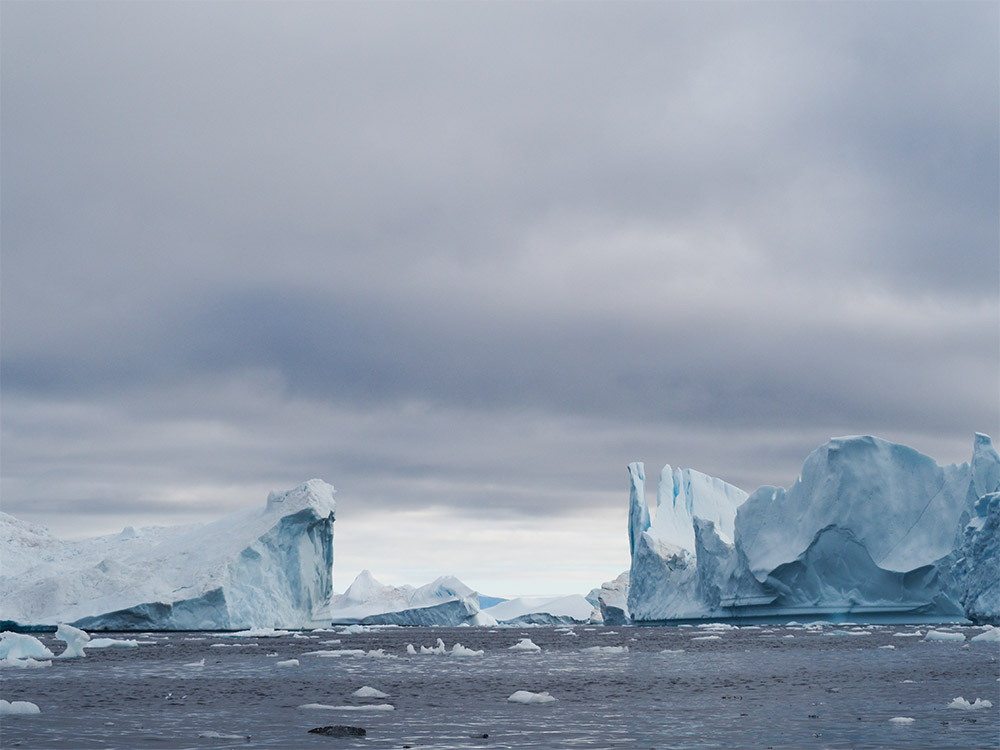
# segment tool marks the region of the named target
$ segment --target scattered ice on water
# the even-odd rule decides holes
[[[977,698],[972,704],[963,697],[959,696],[946,706],[949,708],[965,710],[972,710],[992,707],[991,701]]]
[[[911,717],[894,717],[889,719],[889,723],[903,725],[914,723],[915,719]]]
[[[519,690],[508,697],[507,701],[510,702],[524,704],[543,704],[555,702],[557,699],[552,696],[547,692],[536,693],[525,690]]]
[[[39,707],[34,703],[27,701],[17,701],[9,702],[0,698],[0,716],[17,715],[32,715],[41,713]]]
[[[366,698],[384,699],[389,697],[389,695],[375,688],[368,686],[363,686],[351,694],[356,698],[361,698],[368,699]]]
[[[510,646],[508,650],[537,653],[541,651],[541,647],[536,644],[529,638],[521,638],[515,645]]]

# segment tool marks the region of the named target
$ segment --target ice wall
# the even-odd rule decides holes
[[[76,542],[60,541],[42,529],[0,513],[2,572],[0,579],[0,620],[39,625],[67,622],[92,630],[175,629],[240,629],[262,627],[302,627],[328,622],[328,606],[332,591],[334,488],[318,479],[286,492],[272,492],[263,508],[246,509],[201,527],[127,529],[120,534]]]
[[[834,439],[808,456],[798,481],[789,490],[763,486],[738,506],[730,534],[723,518],[701,518],[697,502],[684,507],[663,501],[662,483],[656,518],[650,519],[645,506],[642,464],[629,465],[630,496],[629,529],[632,559],[629,607],[634,621],[850,613],[857,615],[915,616],[996,621],[1000,607],[997,529],[1000,502],[991,498],[1000,488],[1000,460],[988,436],[977,434],[972,462],[942,467],[911,448],[868,436]],[[715,502],[702,500],[699,506],[714,511],[740,495],[722,483],[698,480]],[[679,526],[690,518],[694,550],[680,546]],[[665,524],[657,518],[666,509],[670,514]]]

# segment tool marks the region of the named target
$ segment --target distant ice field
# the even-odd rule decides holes
[[[40,713],[4,715],[0,727],[3,748],[414,748],[851,748],[996,748],[1000,730],[1000,643],[986,639],[972,641],[984,628],[915,625],[862,627],[843,623],[823,626],[675,627],[384,628],[235,638],[216,633],[128,633],[138,647],[92,649],[82,658],[59,660],[44,668],[1,668],[0,700],[33,702]],[[309,735],[308,730],[330,724],[365,728],[365,737]],[[925,640],[928,630],[961,634],[963,640]],[[65,645],[50,634],[37,636],[56,653]],[[541,651],[510,650],[525,637]],[[949,706],[959,697],[977,709],[959,710]],[[555,700],[526,700],[545,693]]]

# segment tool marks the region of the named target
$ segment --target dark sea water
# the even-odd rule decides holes
[[[928,629],[916,626],[875,627],[858,636],[859,627],[845,625],[811,629],[784,627],[715,631],[685,627],[626,627],[555,629],[386,628],[357,633],[325,632],[275,638],[229,638],[216,633],[116,634],[144,642],[136,648],[91,649],[85,658],[58,661],[43,669],[0,669],[0,698],[36,702],[41,715],[2,717],[0,747],[9,748],[656,748],[995,748],[1000,746],[1000,648],[997,643],[941,643],[894,635]],[[437,639],[486,652],[483,656],[406,655],[406,644],[431,647]],[[366,728],[364,739],[310,735],[308,729],[326,725],[347,725]],[[506,699],[517,690],[551,693],[557,702],[539,705],[514,704]],[[381,648],[386,656],[314,656],[306,651]],[[991,700],[993,708],[965,711],[946,707],[957,696]],[[390,703],[394,711],[300,708],[306,704],[358,707]],[[361,686],[375,687],[391,696],[382,700],[352,698]],[[529,654],[508,649],[522,638],[531,638],[543,651]],[[587,653],[583,648],[627,646],[627,653]],[[58,654],[64,644],[45,634],[41,638]],[[911,724],[889,723],[892,717],[913,717]],[[296,658],[299,666],[279,666],[278,661]],[[980,629],[954,628],[971,637]]]

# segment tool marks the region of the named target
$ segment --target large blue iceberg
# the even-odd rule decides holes
[[[727,483],[690,470],[672,472],[668,465],[661,475],[655,516],[651,517],[645,499],[644,467],[640,462],[628,465],[631,487],[629,525],[631,560],[628,609],[633,621],[646,622],[725,618],[830,617],[849,616],[872,619],[949,619],[1000,624],[1000,560],[998,534],[1000,518],[1000,458],[987,435],[976,434],[972,462],[943,467],[914,449],[869,436],[833,439],[808,456],[798,480],[789,490],[764,486],[749,496]]]

